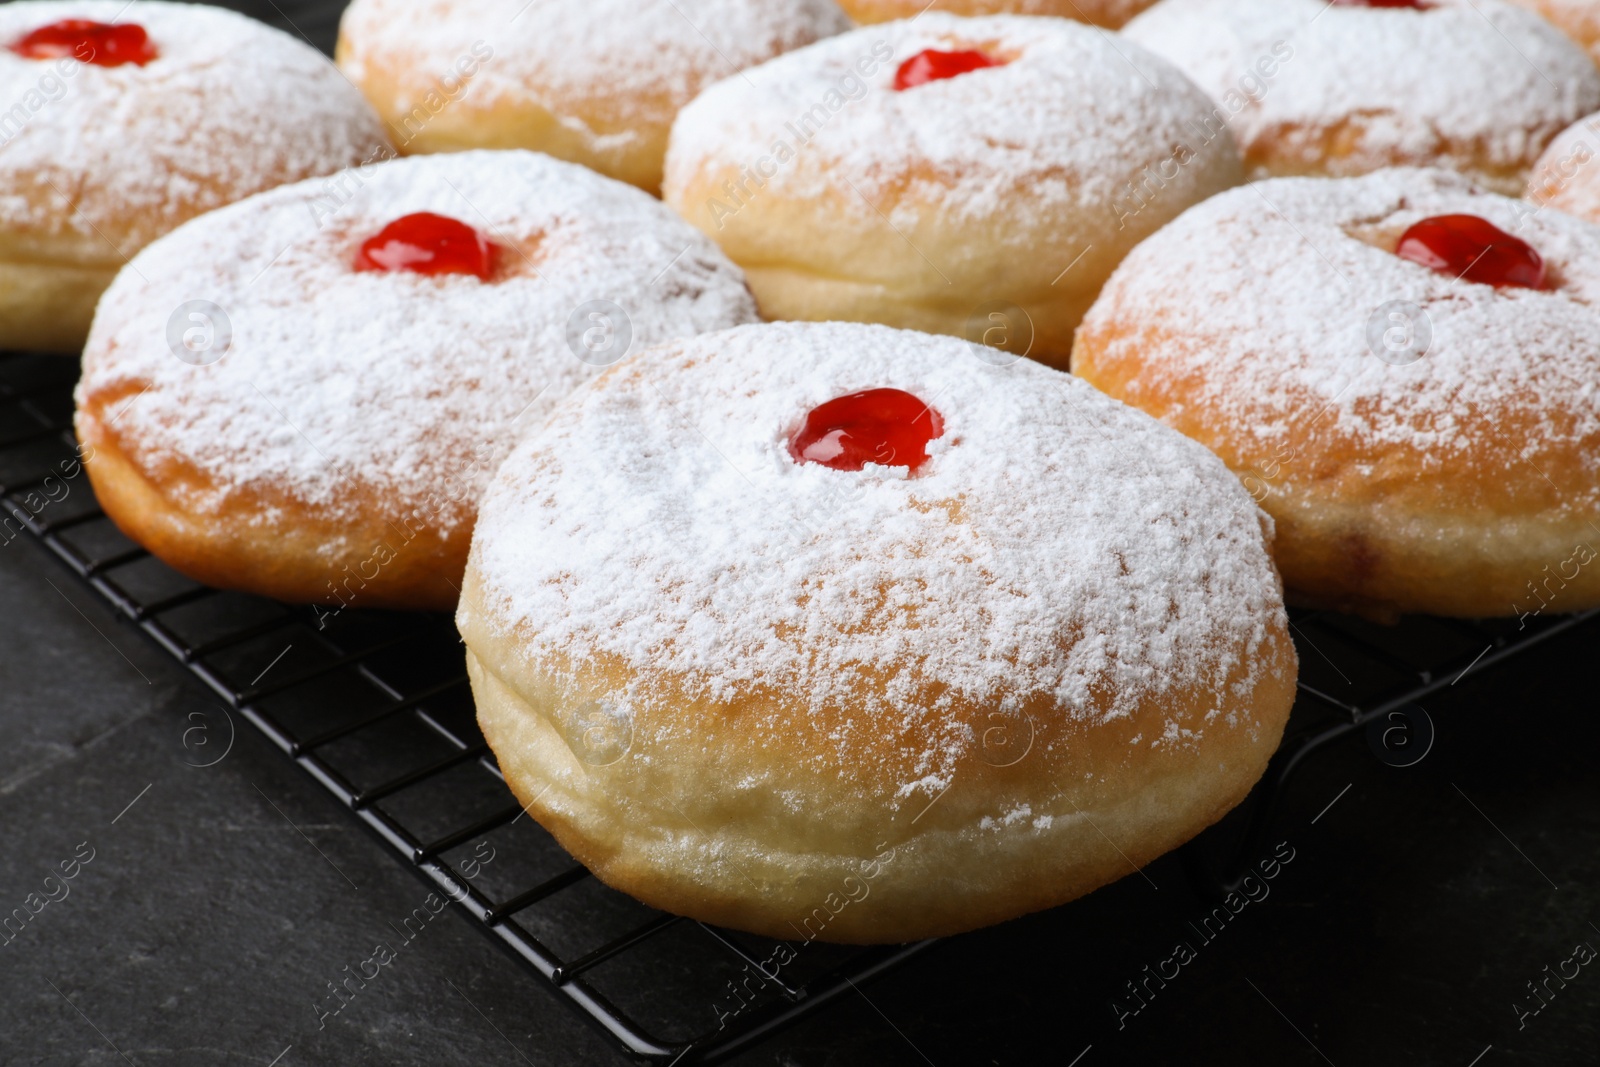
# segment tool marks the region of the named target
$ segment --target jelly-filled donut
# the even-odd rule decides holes
[[[857,23],[868,24],[914,17],[929,9],[964,16],[1012,14],[1065,17],[1112,29],[1120,27],[1156,0],[934,0],[930,3],[925,0],[841,0],[841,6]]]
[[[1104,31],[1069,20],[1006,16],[969,19],[929,12],[917,19],[866,27],[789,54],[710,87],[678,116],[668,154],[664,197],[744,267],[765,317],[781,319],[871,321],[982,340],[1007,332],[1005,351],[1064,366],[1075,327],[1115,264],[1132,246],[1188,206],[1241,180],[1237,148],[1224,133],[1204,128],[1212,106],[1204,94],[1168,64]]]
[[[77,0],[70,2],[19,2],[0,5],[0,97],[11,109],[0,115],[0,348],[79,349],[88,331],[96,301],[119,269],[148,242],[197,215],[266,189],[393,154],[376,114],[328,61],[302,42],[240,15],[208,6],[172,3]]]
[[[658,191],[667,138],[675,113],[707,84],[784,52],[847,29],[851,23],[833,0],[540,0],[353,0],[343,16],[336,56],[341,67],[378,109],[403,153],[451,152],[469,148],[528,148],[582,164],[652,192]]]
[[[172,566],[200,581],[292,601],[359,606],[445,609],[454,606],[480,490],[519,435],[539,424],[558,399],[607,364],[646,344],[754,320],[755,309],[738,271],[712,245],[650,196],[585,169],[530,152],[474,152],[393,161],[271,191],[193,221],[149,246],[120,274],[102,300],[84,356],[76,425],[94,488],[107,513],[125,533]]]
[[[1596,5],[1593,0],[1510,0],[1514,3],[1539,13],[1574,41],[1583,47],[1596,62],[1600,62],[1600,5]]]
[[[507,781],[530,812],[602,880],[666,911],[784,939],[890,943],[965,930],[1064,902],[1132,871],[1215,821],[1250,790],[1277,744],[1294,692],[1296,661],[1269,552],[1270,524],[1235,478],[1203,448],[1076,380],[1027,360],[992,366],[962,340],[862,324],[777,323],[726,330],[641,353],[576,393],[502,466],[485,498],[457,615],[481,723]]]
[[[1541,206],[1560,210],[1595,223],[1600,223],[1600,112],[1575,124],[1553,140],[1535,167],[1525,197]]]
[[[1352,176],[1391,166],[1437,166],[1464,172],[1495,191],[1519,196],[1530,168],[1553,136],[1600,105],[1600,72],[1581,49],[1539,16],[1498,0],[1164,0],[1129,23],[1124,35],[1175,63],[1217,100],[1212,122],[1230,128],[1240,143],[1249,176]]]
[[[1573,610],[1600,603],[1600,404],[1600,227],[1554,211],[1534,212],[1524,203],[1481,191],[1459,176],[1440,171],[1392,170],[1350,180],[1279,179],[1221,196],[1187,213],[1127,257],[1084,322],[1073,357],[1074,373],[1207,445],[1231,467],[1277,521],[1276,557],[1292,599],[1384,616],[1407,612],[1479,617]]]

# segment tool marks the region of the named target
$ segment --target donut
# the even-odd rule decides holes
[[[659,189],[667,137],[676,112],[711,81],[850,27],[849,21],[833,0],[545,0],[534,7],[526,0],[353,0],[342,17],[336,54],[338,64],[384,118],[401,153],[451,152],[473,148],[527,148],[581,164],[654,193]]]
[[[1292,601],[1389,618],[1408,611],[1463,617],[1527,615],[1600,605],[1600,474],[1600,226],[1487,192],[1449,171],[1397,169],[1351,179],[1275,179],[1225,194],[1193,209],[1134,251],[1113,276],[1079,332],[1072,369],[1094,385],[1196,439],[1218,454],[1277,521],[1276,558]]]
[[[77,351],[85,340],[97,299],[125,263],[147,244],[192,217],[277,185],[328,174],[393,152],[378,119],[362,98],[325,59],[304,43],[238,14],[210,7],[148,0],[133,7],[121,0],[17,3],[0,4],[0,101],[8,110],[0,111],[0,348]]]
[[[1064,17],[1111,29],[1119,28],[1141,11],[1150,6],[1156,0],[936,0],[931,4],[914,0],[841,0],[841,7],[859,24],[870,24],[917,16],[929,8],[962,16],[1009,14]]]
[[[480,723],[507,782],[529,812],[601,880],[667,912],[791,941],[898,942],[965,930],[1064,902],[1123,876],[1212,823],[1247,793],[1279,741],[1298,671],[1269,549],[1271,524],[1227,470],[1201,447],[1066,375],[1025,359],[997,365],[962,340],[866,324],[790,322],[747,326],[675,342],[615,366],[573,396],[510,455],[485,495],[457,615]]]
[[[754,306],[738,272],[709,242],[647,194],[584,169],[531,152],[475,152],[389,161],[260,194],[190,222],[148,246],[119,274],[101,302],[83,357],[75,425],[102,508],[124,533],[180,572],[208,585],[341,610],[347,606],[449,610],[455,603],[480,492],[517,437],[540,423],[559,398],[615,360],[650,343],[755,320]]]
[[[1532,165],[1555,134],[1600,105],[1600,72],[1581,50],[1541,17],[1500,0],[1406,0],[1360,3],[1320,0],[1165,0],[1128,23],[1123,35],[1178,65],[1217,101],[1210,121],[1234,131],[1252,179],[1279,176],[1355,176],[1390,166],[1442,167],[1466,173],[1493,191],[1519,196]]]
[[[712,86],[679,114],[669,146],[664,198],[743,266],[766,319],[868,321],[985,341],[1009,354],[1065,366],[1073,330],[1115,264],[1131,247],[1186,207],[1241,180],[1239,159],[1229,138],[1203,128],[1210,101],[1172,67],[1103,31],[1065,20],[1010,15],[968,19],[932,12],[915,19],[863,28],[793,52]]]
[[[1540,14],[1575,42],[1583,47],[1596,62],[1600,64],[1600,8],[1591,0],[1511,0],[1511,2]]]
[[[1573,125],[1553,140],[1534,168],[1525,197],[1543,207],[1552,207],[1595,223],[1600,223],[1600,141],[1600,112]]]

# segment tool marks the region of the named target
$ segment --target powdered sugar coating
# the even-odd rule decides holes
[[[343,15],[341,61],[356,82],[368,82],[367,63],[391,65],[415,74],[395,87],[398,98],[384,103],[386,113],[409,114],[478,43],[493,53],[473,75],[465,95],[466,106],[492,112],[503,101],[519,102],[531,95],[560,120],[588,134],[577,111],[598,110],[614,122],[662,126],[711,79],[728,76],[772,56],[849,28],[849,20],[831,0],[531,0],[355,0]],[[639,133],[622,128],[603,135],[627,142]]]
[[[1084,323],[1084,334],[1103,334],[1120,321],[1138,321],[1141,334],[1113,342],[1100,363],[1132,358],[1155,380],[1183,380],[1187,389],[1170,419],[1199,419],[1245,456],[1263,456],[1337,434],[1363,443],[1363,452],[1402,451],[1426,472],[1478,467],[1511,448],[1538,463],[1544,449],[1581,452],[1581,442],[1600,439],[1600,226],[1477,189],[1467,179],[1442,171],[1394,169],[1355,179],[1278,179],[1230,191],[1192,209],[1133,252],[1118,269]],[[1394,255],[1394,244],[1407,227],[1428,216],[1474,214],[1529,243],[1544,258],[1554,287],[1548,292],[1464,282]],[[1385,361],[1368,333],[1380,308],[1397,300],[1413,307],[1379,325],[1429,331],[1424,353]],[[1600,453],[1590,451],[1581,484],[1569,485],[1568,503],[1580,510],[1600,502]],[[1315,482],[1315,463],[1286,464],[1282,477],[1289,483]],[[1526,480],[1527,469],[1506,472]]]
[[[22,241],[69,237],[81,243],[84,257],[118,264],[149,241],[192,216],[272,186],[338,170],[390,151],[379,120],[358,92],[320,55],[306,44],[243,16],[213,7],[146,0],[133,6],[120,0],[27,1],[0,5],[0,46],[63,17],[130,22],[143,26],[160,54],[148,64],[104,67],[67,60],[32,60],[0,48],[0,225]]]
[[[1357,174],[1395,163],[1434,164],[1481,171],[1486,178],[1499,180],[1514,171],[1508,193],[1556,133],[1600,105],[1600,74],[1582,50],[1538,16],[1498,0],[1433,0],[1423,9],[1332,6],[1324,0],[1164,0],[1126,25],[1123,35],[1174,62],[1223,105],[1248,160],[1270,143],[1276,153],[1294,159],[1297,173]]]
[[[669,149],[664,187],[668,198],[700,174],[735,162],[754,167],[764,155],[778,160],[769,187],[798,199],[835,193],[847,180],[860,195],[842,199],[843,209],[868,220],[880,210],[893,221],[931,201],[946,216],[967,219],[1001,217],[1014,210],[1022,189],[1029,203],[1103,206],[1123,183],[1194,136],[1184,124],[1209,112],[1207,98],[1169,64],[1107,32],[1067,20],[1019,16],[961,17],[930,11],[918,18],[861,28],[791,53],[711,86],[678,115]],[[901,92],[891,89],[896,69],[904,60],[927,49],[980,49],[1009,62]]]
[[[1283,625],[1277,580],[1262,539],[1266,521],[1232,475],[1205,449],[1070,377],[1025,360],[995,368],[961,340],[857,323],[774,323],[711,334],[642,354],[578,393],[503,465],[484,500],[470,562],[484,616],[462,600],[462,632],[514,637],[529,663],[616,661],[638,676],[629,687],[595,696],[646,730],[675,719],[663,679],[677,677],[692,700],[731,701],[770,691],[841,723],[821,764],[848,769],[869,735],[920,754],[901,794],[936,793],[980,739],[942,710],[955,699],[1094,722],[1133,715],[1196,688],[1205,721],[1236,722],[1234,709],[1261,679],[1260,649]],[[906,389],[940,411],[945,430],[916,474],[881,465],[850,473],[793,461],[786,442],[811,406],[873,386]],[[1148,745],[1193,745],[1194,735],[1154,720],[1143,734]],[[753,751],[796,730],[768,714],[748,740]]]
[[[993,14],[1018,14],[1069,18],[1108,28],[1119,28],[1140,11],[1150,6],[1156,0],[931,0],[844,0],[843,6],[858,23],[869,24],[916,16],[929,9],[965,16],[977,16]]]
[[[568,346],[569,321],[581,304],[602,299],[622,306],[630,320],[634,347],[755,320],[754,306],[738,271],[713,245],[648,195],[572,164],[521,151],[468,153],[397,160],[271,191],[193,221],[154,243],[120,274],[101,302],[86,351],[78,402],[97,392],[124,391],[112,428],[146,465],[177,458],[200,467],[216,487],[183,505],[201,513],[218,508],[237,490],[283,491],[330,517],[352,514],[350,487],[354,482],[392,497],[399,513],[441,499],[475,501],[481,486],[520,433],[538,425],[560,397],[599,371]],[[353,271],[359,244],[397,217],[428,210],[467,222],[503,248],[496,277],[486,284],[471,276]],[[169,316],[189,300],[211,300],[231,319],[232,344],[216,362],[198,367],[177,358],[169,345]],[[435,525],[463,520],[461,512],[444,512]]]

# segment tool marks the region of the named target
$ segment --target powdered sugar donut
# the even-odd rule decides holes
[[[1292,597],[1382,615],[1415,611],[1466,617],[1572,611],[1600,601],[1600,461],[1600,226],[1475,189],[1465,178],[1438,171],[1396,170],[1345,180],[1282,179],[1224,195],[1190,211],[1128,256],[1085,321],[1074,354],[1074,373],[1208,445],[1243,479],[1278,523],[1277,559]]]
[[[1074,898],[1141,865],[1210,824],[1247,792],[1277,744],[1294,692],[1296,662],[1267,545],[1271,526],[1229,472],[1203,448],[1072,378],[1026,360],[993,367],[960,340],[854,323],[782,323],[744,327],[664,346],[618,366],[575,395],[501,467],[484,501],[458,613],[481,724],[508,782],[534,816],[601,879],[667,911],[789,940],[893,942],[970,929]]]
[[[1600,105],[1600,72],[1581,50],[1538,16],[1499,0],[1437,0],[1372,6],[1316,0],[1164,0],[1128,24],[1125,35],[1177,64],[1218,101],[1211,124],[1230,128],[1241,145],[1250,176],[1357,175],[1388,166],[1441,166],[1467,173],[1494,190],[1520,195],[1530,168],[1554,135]]]
[[[1591,0],[1510,0],[1514,3],[1539,13],[1574,41],[1582,46],[1596,62],[1600,62],[1600,8]]]
[[[561,396],[633,347],[753,320],[755,310],[738,272],[711,244],[646,194],[570,164],[527,152],[475,152],[388,162],[259,195],[189,223],[148,247],[118,277],[101,303],[84,356],[76,426],[97,496],[119,528],[171,565],[201,582],[291,600],[343,605],[444,608],[453,607],[481,488],[519,434],[538,425]]]
[[[0,108],[0,173],[0,347],[75,350],[83,344],[98,297],[125,262],[151,240],[196,215],[273,186],[328,173],[393,152],[378,120],[359,94],[319,54],[299,41],[238,14],[210,7],[148,0],[135,7],[119,0],[0,4]]]
[[[1064,365],[1073,329],[1114,265],[1135,243],[1188,206],[1239,181],[1235,145],[1202,127],[1212,107],[1204,95],[1168,64],[1099,30],[1065,20],[1007,16],[967,19],[931,12],[913,20],[863,28],[792,53],[710,87],[679,115],[669,149],[664,195],[744,268],[766,318],[873,321],[978,339],[1009,326],[1023,342],[1006,348]]]
[[[846,29],[850,22],[833,0],[542,0],[354,0],[342,16],[337,62],[387,120],[403,153],[456,151],[466,148],[530,148],[579,163],[656,193],[668,134],[675,113],[707,84],[776,55]]]
[[[1600,224],[1600,114],[1595,114],[1573,125],[1554,140],[1536,165],[1525,197],[1542,206],[1551,207]]]
[[[974,16],[1006,13],[1070,18],[1113,29],[1120,27],[1135,15],[1152,4],[1156,0],[933,0],[932,4],[915,0],[841,0],[843,8],[857,23],[868,24],[916,16],[929,9],[967,16]]]

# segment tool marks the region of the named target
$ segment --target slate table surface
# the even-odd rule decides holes
[[[1590,624],[1554,639],[1506,667],[1467,677],[1428,704],[1439,731],[1429,758],[1408,769],[1383,765],[1356,736],[1314,757],[1295,781],[1272,834],[1295,858],[1210,942],[1191,934],[1208,910],[1170,856],[1074,905],[946,942],[734,1061],[749,1067],[1200,1064],[1476,1067],[1600,1064],[1600,961],[1579,965],[1580,945],[1600,950],[1600,721],[1596,715],[1600,625]],[[427,888],[300,770],[247,728],[215,767],[194,768],[182,738],[192,712],[212,712],[212,696],[26,536],[0,548],[0,915],[22,905],[61,864],[79,862],[67,896],[49,903],[0,952],[0,1065],[624,1064],[608,1043],[463,919],[447,912],[337,1018],[318,1018],[326,986],[424,898]],[[233,5],[331,50],[338,5],[269,2]],[[1195,956],[1164,984],[1148,982],[1145,967],[1164,967],[1180,939],[1193,943]],[[1147,991],[1137,1014],[1126,983]]]

